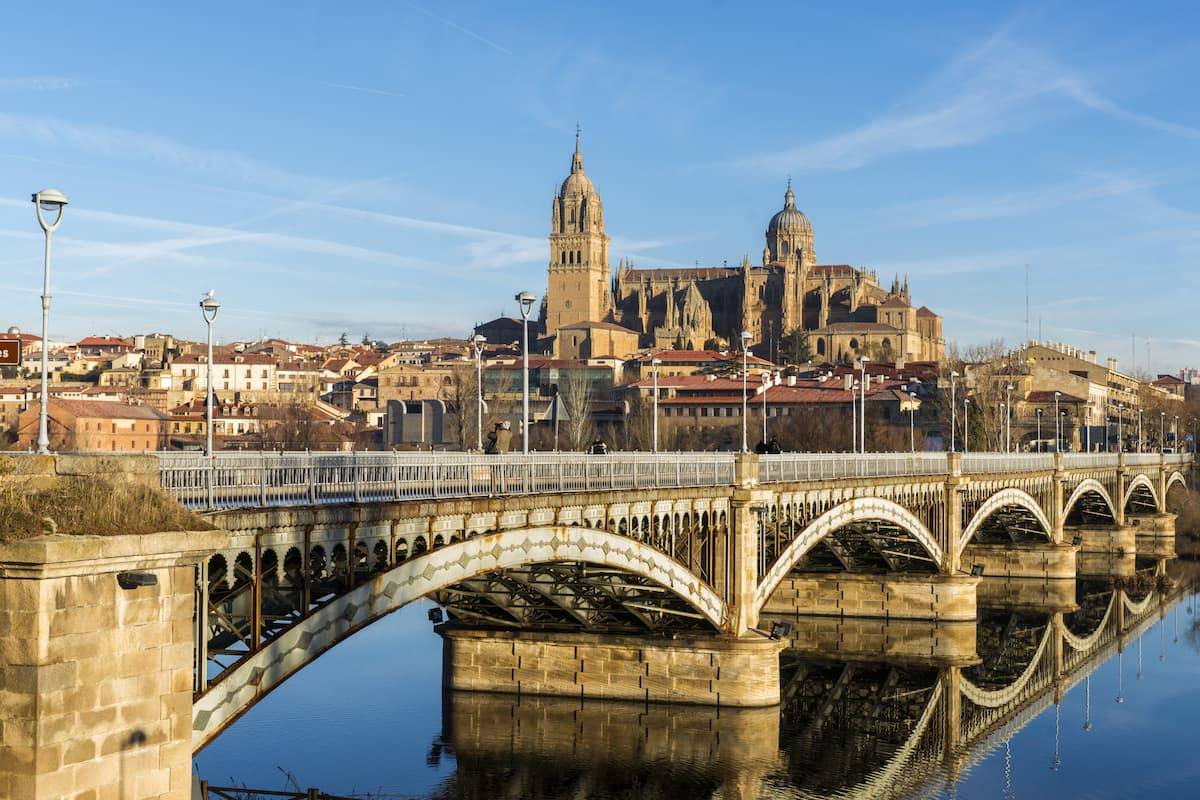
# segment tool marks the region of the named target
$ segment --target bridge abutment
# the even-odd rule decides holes
[[[468,628],[447,624],[437,629],[443,640],[443,684],[446,689],[597,699],[612,699],[751,708],[777,705],[780,699],[778,657],[785,644],[758,634],[740,638],[680,635],[670,639],[628,635],[550,631],[515,631]]]
[[[46,536],[0,545],[0,728],[0,796],[36,800],[67,798],[128,797],[185,800],[190,797],[195,564],[226,537],[220,531],[106,537]],[[118,583],[118,573],[135,573],[143,584],[126,590]]]

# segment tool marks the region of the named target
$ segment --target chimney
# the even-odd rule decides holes
[[[1117,371],[1118,365],[1118,360],[1110,356],[1107,360],[1107,366],[1108,370],[1113,371]]]
[[[1097,364],[1097,352],[1094,350],[1090,350],[1088,353],[1088,361],[1093,364]]]
[[[787,385],[795,387],[796,383],[796,375],[789,375],[787,379]]]
[[[853,385],[853,373],[847,373],[843,375],[844,389],[848,391],[852,389]]]

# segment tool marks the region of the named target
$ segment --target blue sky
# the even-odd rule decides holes
[[[1186,306],[1199,288],[1200,206],[1196,157],[1200,152],[1200,12],[1188,3],[978,4],[655,3],[587,5],[554,3],[211,3],[199,5],[13,6],[5,10],[0,80],[0,322],[36,329],[42,248],[28,195],[52,185],[73,199],[55,244],[53,337],[166,330],[199,338],[203,329],[196,299],[213,287],[224,304],[218,328],[223,339],[268,335],[328,341],[342,331],[384,337],[464,333],[472,323],[514,310],[511,296],[523,288],[543,293],[551,194],[568,169],[575,124],[582,124],[587,169],[602,193],[614,254],[642,266],[722,263],[761,254],[763,230],[792,174],[799,204],[814,222],[818,260],[877,268],[882,282],[907,271],[915,298],[945,315],[946,338],[963,342],[1024,337],[1024,264],[1030,264],[1032,332],[1110,354],[1128,367],[1135,333],[1138,368],[1145,368],[1147,336],[1155,369],[1200,364],[1200,339]]]

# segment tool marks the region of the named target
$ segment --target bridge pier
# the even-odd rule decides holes
[[[777,620],[789,622],[793,628],[785,638],[787,654],[851,662],[888,663],[945,666],[968,666],[978,662],[976,647],[977,627],[975,622],[939,622],[924,620],[895,620],[846,617],[769,615],[762,620],[765,627]]]
[[[46,536],[0,544],[0,796],[27,800],[110,797],[171,800],[187,800],[191,792],[193,645],[193,616],[196,562],[226,538],[220,531],[106,537]],[[118,573],[135,573],[148,584],[126,589],[118,584]]]
[[[1137,529],[1129,525],[1122,524],[1118,525],[1082,526],[1070,526],[1066,528],[1066,537],[1071,540],[1076,536],[1080,537],[1080,550],[1085,553],[1131,553],[1135,551]]]
[[[970,564],[980,564],[984,566],[984,575],[989,577],[1047,579],[1071,579],[1075,577],[1076,561],[1075,554],[1076,548],[1069,544],[1031,543],[987,544],[972,543],[963,548],[963,562]]]
[[[780,697],[778,656],[785,643],[758,634],[740,638],[682,635],[669,639],[630,635],[552,631],[517,631],[468,628],[446,623],[437,629],[443,640],[443,684],[446,689],[597,699],[613,699],[750,708],[778,705]]]
[[[898,573],[878,574],[830,573],[806,573],[794,572],[783,579],[763,607],[762,612],[772,614],[928,620],[933,621],[974,621],[976,617],[976,588],[981,578],[962,574]]]
[[[1177,514],[1163,511],[1156,513],[1145,514],[1139,513],[1130,513],[1126,515],[1127,523],[1134,528],[1138,537],[1149,536],[1174,538],[1176,531]]]

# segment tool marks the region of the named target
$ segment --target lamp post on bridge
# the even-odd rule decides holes
[[[766,445],[768,434],[768,428],[767,417],[768,409],[767,394],[769,389],[773,384],[771,373],[765,370],[762,376],[763,387],[762,398],[762,442]]]
[[[1011,434],[1011,425],[1012,413],[1011,394],[1013,387],[1012,383],[1007,383],[1005,387],[1006,393],[1006,401],[1005,428],[1006,452],[1012,453]]]
[[[1061,392],[1054,391],[1056,435],[1055,452],[1062,452],[1062,439],[1061,430],[1059,426],[1059,401],[1061,397]]]
[[[483,347],[487,340],[482,335],[476,334],[470,338],[475,360],[477,385],[477,404],[476,408],[477,426],[477,450],[482,452],[483,448],[482,425],[482,410],[483,406],[482,393],[482,361]]]
[[[653,409],[652,432],[652,452],[658,453],[658,421],[659,413],[658,409],[659,395],[659,387],[658,383],[659,373],[659,369],[662,363],[661,359],[655,357],[651,363],[653,371]]]
[[[1176,453],[1181,452],[1179,444],[1179,416],[1174,414],[1173,429],[1173,448]]]
[[[861,380],[862,386],[861,391],[860,414],[860,423],[861,452],[866,454],[865,409],[865,401],[869,380],[866,369],[869,359],[865,357],[861,357]]]
[[[742,388],[742,453],[749,452],[748,443],[747,418],[748,410],[748,350],[752,335],[749,331],[743,330],[740,335],[743,353]]]
[[[1003,401],[998,401],[998,413],[1000,425],[1000,429],[998,433],[998,438],[1005,436],[1005,421],[1007,414],[1007,404]],[[1003,452],[1008,452],[1002,441],[997,441],[997,449]]]
[[[43,292],[41,296],[42,314],[40,363],[41,371],[41,383],[39,424],[37,440],[37,453],[42,454],[49,454],[48,415],[49,386],[48,347],[48,320],[51,301],[50,289],[51,245],[52,235],[61,222],[65,207],[69,201],[65,195],[55,189],[46,189],[32,195],[32,201],[35,205],[37,220],[44,233],[44,253]],[[47,221],[46,214],[54,214],[52,221]]]
[[[1064,441],[1066,437],[1067,425],[1068,421],[1067,417],[1068,413],[1066,408],[1059,413],[1062,419],[1062,427],[1063,435]]]
[[[964,407],[964,425],[963,448],[964,455],[969,452],[969,408],[970,402],[968,397],[964,397],[963,405]]]
[[[1165,421],[1166,415],[1165,411],[1160,411],[1160,443],[1159,452],[1161,455],[1164,451],[1165,433]]]
[[[1143,428],[1142,424],[1143,414],[1143,410],[1139,404],[1138,413],[1138,420],[1137,449],[1141,453],[1144,448]]]
[[[206,398],[205,402],[206,424],[206,432],[205,455],[211,457],[213,453],[213,407],[214,399],[213,376],[213,323],[220,307],[213,290],[209,290],[199,303],[207,328]]]
[[[536,298],[532,292],[524,291],[517,294],[514,299],[518,302],[523,321],[522,374],[522,452],[527,455],[529,451],[529,418],[530,414],[529,403],[529,347],[528,324],[530,314]]]
[[[1037,448],[1038,452],[1042,452],[1044,449],[1044,445],[1042,441],[1042,425],[1043,409],[1037,408],[1035,412],[1037,420]]]
[[[951,396],[951,414],[950,439],[950,452],[955,452],[956,406],[956,378],[960,375],[956,370],[949,373],[950,380]]]
[[[915,423],[916,393],[909,391],[908,395],[910,399],[909,409],[910,415],[910,453],[915,453]]]

